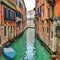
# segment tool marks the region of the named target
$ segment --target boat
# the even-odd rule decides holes
[[[16,51],[11,47],[7,47],[9,48],[4,47],[3,49],[3,53],[7,58],[12,59],[16,56]]]
[[[8,48],[9,46],[10,48],[11,43],[9,43],[11,42],[7,43],[4,47]]]

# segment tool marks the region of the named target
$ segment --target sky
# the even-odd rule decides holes
[[[27,11],[32,10],[34,9],[35,5],[35,0],[24,0],[25,2],[25,6],[26,4]]]

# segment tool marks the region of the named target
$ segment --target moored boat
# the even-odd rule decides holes
[[[7,47],[3,48],[3,53],[7,58],[12,59],[16,56],[16,51],[11,47],[5,48]]]

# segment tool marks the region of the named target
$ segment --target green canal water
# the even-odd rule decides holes
[[[17,41],[12,44],[11,43],[11,47],[13,47],[16,51],[17,54],[16,55],[14,59],[12,60],[50,60],[50,54],[49,53],[41,43],[36,37],[35,39],[35,30],[32,28],[28,28],[30,29],[27,29],[21,37],[17,39]],[[0,54],[0,60],[9,60],[7,58],[2,55],[4,54]]]

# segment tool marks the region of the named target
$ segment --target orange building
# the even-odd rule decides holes
[[[26,13],[26,8],[24,2],[24,0],[16,0],[16,11],[17,9],[16,14],[16,32],[18,36],[22,31],[23,33],[23,30],[25,29],[25,25],[26,21],[25,23],[26,18],[26,14],[23,13]],[[25,10],[25,11],[24,12],[24,10]]]
[[[54,54],[57,52],[58,54],[59,48],[60,46],[59,45],[60,45],[59,40],[60,40],[60,38],[57,38],[60,37],[59,33],[60,34],[59,30],[60,31],[60,24],[59,23],[60,23],[60,9],[59,9],[60,7],[59,6],[60,6],[60,0],[36,0],[36,8],[35,7],[36,15],[35,16],[36,16],[36,32],[38,34],[39,37],[42,40],[42,42],[44,42],[45,45],[48,46],[48,50],[50,50],[50,52],[51,52]],[[58,35],[56,36],[56,35]],[[59,36],[57,37],[57,36]],[[59,55],[60,56],[60,54]]]
[[[5,44],[10,41],[12,41],[13,37],[14,38],[23,32],[26,28],[26,8],[24,2],[25,1],[19,0],[0,0],[0,46],[4,45]]]
[[[19,35],[21,30],[22,30],[21,26],[22,28],[22,22],[23,18],[22,20],[23,14],[22,16],[23,9],[22,8],[22,4],[20,0],[16,0],[16,11],[17,9],[16,14],[16,34]]]
[[[8,39],[12,39],[16,34],[16,14],[15,10],[16,10],[14,3],[13,2],[15,1],[11,1],[5,0],[7,1],[3,0],[0,0],[0,45],[2,45],[8,41]]]
[[[55,0],[54,11],[54,16],[55,24],[53,24],[57,27],[55,27],[56,31],[56,38],[57,44],[56,42],[57,47],[56,45],[57,49],[56,47],[57,54],[60,60],[60,0]]]

